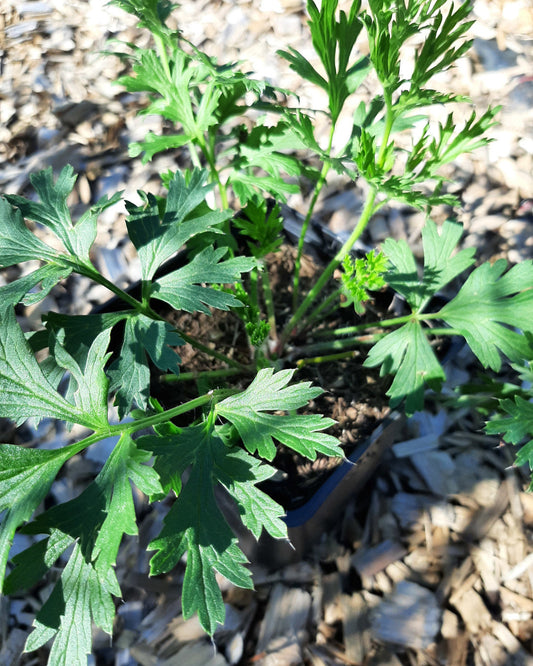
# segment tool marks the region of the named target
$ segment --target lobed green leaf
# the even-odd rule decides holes
[[[405,410],[407,414],[411,414],[423,408],[425,385],[437,391],[445,379],[445,374],[429,342],[421,324],[414,320],[387,334],[372,347],[364,364],[367,368],[381,365],[380,376],[387,374],[394,374],[394,379],[386,394],[390,397],[391,408],[397,407],[405,399]]]
[[[474,353],[483,365],[497,372],[501,367],[501,352],[514,362],[520,362],[524,359],[532,358],[531,336],[533,329],[531,314],[533,306],[533,261],[525,261],[514,266],[505,273],[507,262],[501,258],[493,264],[485,263],[474,270],[463,285],[456,297],[440,310],[439,317],[463,335]],[[520,334],[516,329],[527,332],[528,336]]]
[[[195,216],[194,212],[204,201],[207,194],[213,187],[206,185],[207,171],[193,170],[188,183],[179,171],[170,182],[165,212],[161,218],[157,200],[153,195],[145,195],[145,204],[138,206],[127,204],[128,213],[127,226],[129,235],[139,255],[143,280],[151,280],[159,266],[193,237],[205,232],[220,233],[219,225],[231,216],[231,212],[211,211]]]
[[[16,529],[22,524],[29,519],[47,494],[52,483],[61,467],[76,451],[68,447],[54,451],[27,449],[20,446],[5,444],[0,444],[0,512],[5,511],[0,527],[0,581],[4,581],[4,575],[10,548]]]
[[[184,310],[188,312],[200,311],[210,315],[209,307],[225,310],[242,305],[240,301],[230,293],[204,286],[206,284],[219,284],[240,282],[242,278],[242,273],[252,270],[256,265],[255,259],[246,257],[235,257],[221,261],[222,257],[227,254],[227,248],[223,247],[215,249],[207,247],[194,257],[191,261],[181,268],[166,275],[154,281],[151,290],[151,296],[169,303],[177,310]]]

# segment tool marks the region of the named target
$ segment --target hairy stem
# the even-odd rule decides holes
[[[366,322],[358,325],[328,330],[317,331],[314,337],[336,337],[344,335],[355,335],[360,332],[373,328],[385,328],[397,326],[407,323],[412,320],[423,321],[440,318],[439,312],[435,313],[413,313],[399,317],[391,318],[386,320]],[[433,335],[461,335],[459,330],[451,328],[428,328],[427,332]]]
[[[311,365],[315,365],[320,364],[326,362],[333,362],[350,358],[355,356],[358,354],[357,350],[346,350],[348,351],[322,356],[315,356],[317,357],[299,359],[296,363],[297,370],[306,366]]]
[[[228,195],[226,185],[222,182],[216,163],[216,158],[212,149],[208,144],[204,137],[200,136],[197,140],[200,148],[208,164],[212,181],[216,183],[220,196],[222,209],[226,211],[229,207]]]
[[[308,315],[305,320],[305,325],[308,327],[315,321],[324,313],[324,317],[326,317],[328,313],[336,308],[342,291],[338,289],[333,292]]]
[[[167,78],[171,81],[171,75],[169,63],[168,56],[165,44],[163,38],[159,35],[152,33],[153,35],[159,57]]]

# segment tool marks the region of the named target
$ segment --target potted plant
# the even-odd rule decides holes
[[[88,428],[89,435],[53,451],[3,444],[0,449],[0,566],[5,594],[36,583],[65,552],[69,558],[52,593],[39,612],[25,649],[32,651],[53,639],[48,663],[83,663],[91,648],[91,621],[111,634],[119,585],[113,567],[123,534],[137,533],[132,483],[153,502],[173,498],[160,535],[150,543],[152,576],[170,571],[186,555],[182,600],[184,617],[196,613],[208,634],[224,619],[224,603],[216,581],[217,571],[237,586],[252,587],[246,559],[217,502],[216,488],[224,488],[243,527],[258,539],[263,531],[279,541],[288,538],[283,507],[257,486],[275,475],[274,460],[280,445],[313,461],[318,455],[344,459],[344,451],[328,430],[334,419],[312,411],[324,389],[298,376],[302,369],[349,358],[359,348],[369,349],[363,365],[392,380],[384,390],[392,406],[408,414],[422,408],[426,387],[438,389],[446,375],[431,344],[434,339],[463,336],[482,365],[498,373],[504,356],[516,364],[532,357],[530,345],[533,265],[528,261],[508,269],[503,261],[474,267],[473,249],[457,250],[463,228],[450,219],[439,228],[428,216],[435,204],[455,205],[458,200],[445,190],[441,169],[461,154],[486,144],[498,109],[473,114],[459,127],[450,113],[444,123],[434,125],[424,111],[427,106],[467,101],[427,87],[433,75],[452,66],[468,49],[469,3],[445,10],[442,2],[386,3],[370,0],[366,10],[355,0],[349,12],[337,12],[337,0],[308,1],[312,42],[322,66],[319,70],[292,48],[282,53],[295,71],[327,92],[330,133],[326,147],[315,138],[312,112],[298,107],[293,96],[241,72],[238,65],[219,64],[166,24],[173,6],[166,0],[116,0],[115,4],[136,15],[153,36],[153,50],[130,45],[118,55],[132,64],[132,72],[117,81],[129,91],[147,91],[150,101],[141,113],[161,115],[176,128],[161,136],[151,133],[129,150],[146,161],[162,150],[186,148],[192,167],[160,175],[167,193],[157,196],[140,192],[138,203],[126,202],[128,235],[140,258],[140,284],[137,292],[124,291],[104,277],[90,259],[99,213],[121,200],[121,193],[99,200],[74,224],[66,203],[76,178],[68,166],[55,179],[51,169],[32,175],[37,200],[6,194],[0,201],[0,267],[38,259],[38,269],[0,288],[0,415],[18,423],[50,417]],[[369,184],[366,202],[350,237],[334,250],[333,257],[310,277],[303,275],[304,249],[317,199],[331,168],[349,179],[362,178]],[[75,271],[108,288],[124,305],[113,310],[79,316],[50,312],[43,316],[43,328],[25,336],[16,320],[15,306],[37,302]],[[427,211],[428,220],[423,232],[424,265],[421,272],[408,243],[387,239],[379,249],[356,258],[350,252],[377,210],[393,199]],[[71,458],[110,435],[119,439],[100,473],[75,500],[38,510],[61,467]],[[279,204],[287,192],[312,185],[308,208],[291,261],[290,279],[284,282],[291,299],[275,299],[268,270],[284,238]],[[215,317],[221,312],[232,318],[243,344],[228,352],[172,323],[172,313]],[[345,103],[371,73],[380,84],[379,95],[357,107],[350,137],[340,151],[333,153],[333,137]],[[213,358],[213,365],[194,373],[199,382],[186,389],[180,355],[185,343]],[[406,313],[375,318],[364,307],[387,288],[403,297]],[[424,33],[410,77],[400,75],[400,61],[411,37]],[[11,542],[16,531],[42,536],[7,567]],[[153,396],[154,378],[169,385],[182,381],[169,406]],[[439,308],[430,307],[434,294],[460,277],[457,295]],[[50,246],[31,231],[25,220],[49,227],[63,247]],[[369,55],[358,56],[356,46],[361,35],[367,36]],[[109,422],[109,397],[117,408],[119,423]],[[407,133],[412,138],[408,150],[396,140]]]

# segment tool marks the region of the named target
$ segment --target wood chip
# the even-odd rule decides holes
[[[299,634],[306,626],[311,608],[311,595],[306,591],[296,588],[291,588],[279,583],[273,587],[261,626],[256,648],[256,653],[269,652],[270,650],[279,651],[281,643],[274,641],[280,637],[289,643],[298,640]]]
[[[440,629],[441,623],[441,611],[433,593],[418,584],[408,581],[402,581],[396,587],[394,591],[388,598],[384,599],[377,609],[371,623],[373,636],[378,640],[392,644],[421,649],[426,649],[432,644]]]
[[[474,589],[470,588],[457,595],[450,599],[450,603],[457,609],[467,629],[472,635],[476,635],[489,627],[492,621],[492,616],[486,607],[480,595]]]
[[[322,593],[323,613],[324,621],[331,626],[342,618],[342,614],[339,603],[342,587],[342,582],[341,578],[337,572],[324,575],[321,580]]]
[[[341,595],[342,620],[345,651],[348,658],[355,662],[363,662],[369,653],[371,646],[371,639],[369,615],[368,608],[362,594],[358,593],[351,595]]]
[[[351,561],[353,566],[361,576],[372,576],[383,570],[390,564],[402,559],[408,551],[400,544],[387,539],[376,546],[369,548],[361,548],[352,556]]]
[[[461,632],[458,636],[447,641],[446,650],[446,660],[445,662],[446,666],[466,666],[467,662],[470,640],[466,632]]]
[[[412,456],[411,459],[415,467],[426,483],[430,491],[438,496],[444,497],[458,492],[456,464],[449,454],[444,451],[427,451]]]
[[[492,505],[479,511],[474,517],[470,524],[462,534],[462,538],[466,541],[477,541],[482,538],[496,521],[504,512],[509,504],[508,491],[507,485],[502,482]]]

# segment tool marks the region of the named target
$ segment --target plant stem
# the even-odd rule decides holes
[[[171,75],[167,51],[164,42],[163,38],[159,35],[153,33],[154,39],[161,63],[165,71],[167,77],[171,82]]]
[[[124,433],[130,433],[167,422],[173,418],[187,412],[198,408],[212,401],[213,397],[213,393],[208,393],[173,408],[128,423],[114,425],[110,427],[110,435],[114,435]]]
[[[336,337],[344,335],[353,335],[370,328],[384,328],[402,325],[412,320],[423,321],[439,318],[439,313],[411,313],[411,314],[380,321],[366,322],[355,326],[319,331],[315,332],[315,337]],[[459,330],[451,328],[428,328],[427,332],[433,335],[462,335]]]
[[[125,291],[116,286],[91,265],[89,265],[76,263],[76,271],[81,274],[104,286],[117,296],[122,300],[130,305],[138,312],[142,312],[146,309],[141,302],[131,296]]]
[[[192,140],[187,143],[187,145],[190,153],[191,159],[193,166],[201,170],[202,166],[202,165],[198,154],[196,146]]]
[[[277,330],[273,297],[268,269],[265,266],[261,273],[261,282],[268,322],[270,326],[270,337],[277,342]]]
[[[364,207],[358,222],[350,236],[327,266],[314,286],[284,328],[281,337],[281,348],[285,345],[294,328],[300,321],[344,258],[364,231],[376,209],[374,205],[378,191],[377,186],[371,185]],[[387,108],[385,119],[385,126],[381,145],[376,160],[378,166],[383,168],[388,144],[394,120],[394,114],[392,108],[392,97],[385,93],[385,100]]]
[[[216,164],[216,160],[212,150],[211,150],[203,136],[199,136],[197,140],[201,150],[204,155],[209,166],[211,177],[216,184],[218,188],[221,199],[222,210],[227,210],[229,207],[227,189],[221,180]]]
[[[374,203],[377,193],[376,189],[372,188],[368,196],[363,210],[356,226],[350,236],[324,270],[315,284],[284,328],[281,338],[281,346],[283,347],[292,333],[294,328],[301,320],[309,308],[318,296],[336,269],[361,235],[374,211]]]
[[[210,379],[218,379],[237,375],[242,373],[241,368],[229,368],[225,369],[203,371],[184,372],[177,375],[171,374],[159,376],[159,381],[163,383],[174,383],[184,381],[188,381],[205,378]]]
[[[369,334],[361,336],[355,336],[347,338],[338,339],[316,343],[296,348],[288,357],[292,359],[296,356],[306,356],[309,354],[339,350],[343,350],[349,348],[353,348],[354,345],[368,344],[372,344],[378,339],[386,335],[383,331],[382,333]]]
[[[305,355],[318,352],[342,349],[356,345],[362,345],[373,344],[383,337],[387,335],[386,331],[378,333],[361,335],[321,342],[316,343],[296,348],[289,356],[292,360],[297,355]],[[459,330],[448,328],[429,328],[425,330],[426,335],[437,336],[452,336],[461,335]],[[325,357],[317,357],[307,360],[303,363],[301,358],[297,363],[298,367],[310,363],[320,363],[322,358],[325,360],[335,360],[332,355]],[[395,323],[405,323],[398,320],[406,318],[399,318],[396,320],[390,320],[377,323],[378,327],[385,326],[391,326]],[[359,327],[354,327],[350,329],[338,329],[335,331],[330,331],[330,334],[352,332]],[[376,322],[367,326],[376,328]],[[347,356],[345,352],[343,356]]]
[[[298,247],[294,270],[293,287],[293,305],[292,309],[294,313],[297,309],[299,289],[299,279],[301,263],[305,238],[314,210],[319,195],[326,181],[327,175],[331,167],[330,163],[326,160],[323,164],[319,178],[315,187],[311,201],[305,218],[303,223],[302,228],[298,242]],[[333,123],[330,130],[327,151],[330,156],[335,128],[335,124]]]
[[[358,325],[328,330],[317,331],[315,335],[317,337],[336,337],[344,335],[353,335],[371,328],[392,327],[407,323],[413,319],[418,319],[414,313],[381,321],[374,321],[362,323]]]
[[[69,446],[73,451],[73,455],[82,451],[91,445],[105,438],[134,432],[167,422],[173,418],[187,412],[198,408],[215,399],[214,393],[208,393],[171,409],[133,421],[111,425],[104,429],[96,431],[87,437]]]
[[[116,295],[134,308],[136,312],[141,313],[152,319],[160,321],[166,321],[164,317],[155,312],[148,304],[147,285],[150,283],[144,280],[142,284],[143,298],[142,303],[112,283],[93,267],[83,264],[76,263],[76,270],[81,274],[106,287]],[[210,348],[185,333],[179,329],[175,328],[176,332],[188,343],[195,348],[223,362],[232,367],[237,368],[242,371],[248,371],[246,366],[217,351]]]
[[[332,362],[341,360],[356,356],[358,352],[355,350],[349,350],[347,351],[338,353],[324,356],[318,356],[311,358],[307,358],[299,359],[296,363],[296,368],[300,369],[308,365],[313,365],[322,363],[327,362]]]
[[[305,324],[309,327],[322,313],[322,312],[334,304],[339,298],[342,292],[339,288],[333,292],[321,303],[316,307],[306,319]]]
[[[175,328],[176,331],[183,340],[188,343],[196,349],[205,353],[210,356],[219,360],[234,368],[238,369],[243,372],[248,372],[249,367],[207,346],[195,339],[189,336],[179,329]],[[161,320],[165,321],[164,319],[160,317]]]

